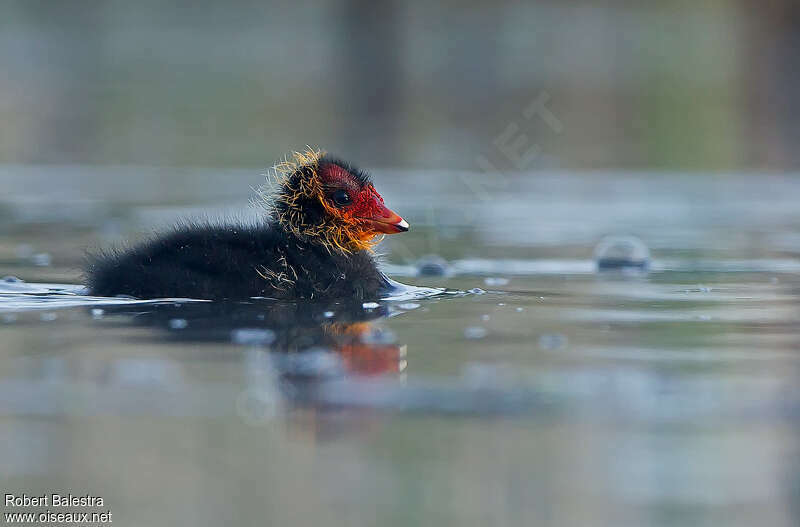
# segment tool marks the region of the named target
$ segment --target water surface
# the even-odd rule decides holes
[[[408,218],[412,232],[388,238],[380,247],[386,272],[403,283],[447,289],[446,294],[411,294],[374,303],[295,304],[261,300],[219,304],[180,299],[146,300],[86,298],[78,284],[84,250],[140,237],[185,215],[253,218],[248,188],[262,183],[258,171],[180,170],[162,182],[167,169],[98,167],[0,167],[0,270],[25,281],[0,281],[0,480],[4,488],[33,493],[59,490],[103,495],[118,521],[131,524],[528,525],[796,525],[800,520],[800,387],[800,213],[800,179],[775,175],[550,173],[494,179],[478,174],[377,171],[376,184],[392,208]],[[607,234],[635,234],[650,247],[650,272],[597,272],[592,249]],[[421,266],[441,276],[419,275]]]

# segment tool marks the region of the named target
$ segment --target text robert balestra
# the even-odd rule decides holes
[[[104,499],[99,496],[85,495],[59,494],[55,493],[31,496],[26,494],[16,495],[6,493],[4,499],[5,507],[100,507],[104,506]]]

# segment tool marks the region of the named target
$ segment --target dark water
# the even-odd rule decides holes
[[[373,304],[296,305],[262,300],[224,304],[169,299],[155,302],[81,297],[78,266],[84,249],[133,237],[187,214],[250,217],[247,188],[260,183],[258,172],[182,171],[163,184],[164,169],[4,167],[0,180],[10,192],[0,199],[0,273],[27,281],[0,283],[0,481],[7,491],[88,493],[103,496],[118,521],[125,524],[410,525],[795,525],[800,523],[800,239],[800,180],[776,175],[592,174],[545,173],[482,184],[461,173],[377,172],[376,183],[389,204],[413,224],[410,234],[388,238],[381,247],[387,272],[402,283],[448,289],[443,292],[416,290]],[[597,272],[593,249],[604,234],[635,234],[650,247],[650,271]]]

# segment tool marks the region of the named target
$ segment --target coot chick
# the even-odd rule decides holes
[[[377,268],[371,251],[381,235],[408,231],[408,225],[400,216],[386,207],[367,174],[350,164],[316,150],[293,154],[293,159],[275,166],[278,185],[273,195],[262,194],[268,207],[265,217],[255,225],[200,223],[185,222],[168,233],[127,250],[114,250],[90,256],[86,272],[86,282],[90,294],[98,296],[128,295],[139,298],[189,298],[218,300],[263,297],[292,300],[375,299],[391,288],[389,281]]]

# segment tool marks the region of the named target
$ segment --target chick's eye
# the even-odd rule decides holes
[[[342,206],[348,205],[353,201],[347,191],[339,189],[335,191],[332,195],[332,199],[337,205]]]

